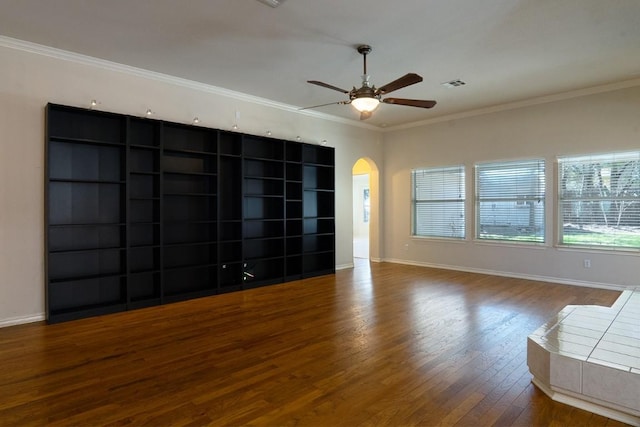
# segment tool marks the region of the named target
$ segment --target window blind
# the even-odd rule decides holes
[[[456,238],[465,239],[465,179],[464,166],[452,166],[412,170],[412,179],[413,195],[412,199],[413,211],[413,227],[412,234],[416,236]]]
[[[558,172],[559,182],[558,197],[559,217],[562,225],[559,235],[559,243],[565,245],[574,245],[595,247],[632,248],[640,249],[640,152],[625,152],[582,156],[562,157],[558,159]]]
[[[544,159],[533,159],[531,160],[485,163],[477,164],[475,168],[476,192],[476,235],[477,239],[534,242],[540,243],[545,241],[545,166]]]

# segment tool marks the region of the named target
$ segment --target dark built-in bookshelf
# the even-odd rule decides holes
[[[47,318],[50,323],[138,308],[306,278],[335,272],[334,148],[59,105],[49,104],[46,109],[46,133],[47,165],[45,177],[46,274]]]

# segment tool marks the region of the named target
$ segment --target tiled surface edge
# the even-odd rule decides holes
[[[588,306],[567,306],[528,337],[527,344],[527,361],[535,385],[554,400],[636,426],[640,426],[640,325],[640,289],[624,291],[612,307]]]

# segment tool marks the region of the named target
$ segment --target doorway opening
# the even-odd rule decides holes
[[[364,259],[369,260],[371,256],[370,250],[371,244],[372,204],[373,191],[371,183],[372,173],[372,168],[370,163],[366,159],[360,158],[354,165],[352,169],[353,179],[353,254],[355,261]]]

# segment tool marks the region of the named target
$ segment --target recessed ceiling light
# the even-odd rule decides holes
[[[455,79],[447,82],[441,83],[441,85],[447,87],[447,88],[451,88],[458,87],[466,85],[466,82],[463,81],[459,79]]]
[[[262,3],[267,5],[273,8],[275,8],[282,4],[285,0],[257,0],[260,1]]]

